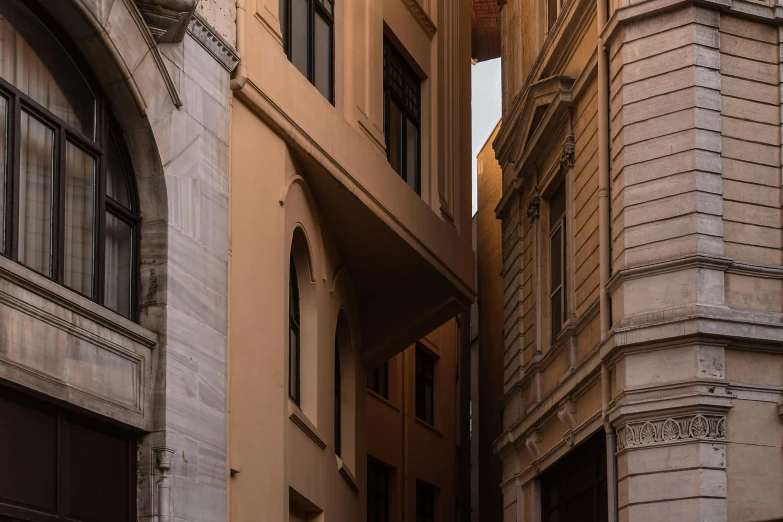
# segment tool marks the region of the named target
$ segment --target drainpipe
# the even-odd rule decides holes
[[[598,110],[599,200],[599,248],[600,270],[600,314],[601,340],[605,339],[611,327],[611,314],[609,298],[606,288],[610,277],[611,265],[610,240],[610,199],[609,114],[609,74],[608,57],[601,34],[607,23],[607,0],[597,0],[598,52]]]
[[[606,439],[607,479],[608,522],[618,522],[617,497],[618,493],[617,488],[616,442],[616,434],[608,419],[608,413],[611,400],[610,377],[608,366],[602,362],[601,369],[602,403],[602,415]]]
[[[602,33],[608,21],[608,9],[607,0],[597,0],[598,60],[598,99],[599,215],[599,224],[600,294],[599,298],[601,337],[602,341],[608,336],[611,325],[611,311],[607,286],[611,273],[610,197],[609,110],[609,72],[608,55],[603,43]],[[617,498],[616,436],[608,418],[608,412],[611,399],[610,376],[607,365],[602,362],[601,369],[602,397],[602,414],[606,438],[608,522],[618,522]]]
[[[236,44],[238,53],[240,57],[240,61],[235,70],[230,83],[230,87],[232,91],[242,90],[247,80],[247,69],[244,57],[246,49],[246,28],[245,19],[246,17],[245,0],[236,0],[236,28],[237,40]]]

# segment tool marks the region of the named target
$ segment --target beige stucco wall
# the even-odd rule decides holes
[[[245,40],[239,42],[242,62],[234,79],[232,104],[229,379],[229,509],[232,520],[326,520],[357,521],[365,519],[367,432],[365,413],[367,368],[393,356],[443,324],[451,337],[436,332],[445,367],[455,365],[457,334],[453,319],[474,297],[470,218],[469,95],[470,42],[460,37],[470,31],[470,2],[427,1],[422,12],[399,0],[337,2],[335,9],[335,105],[330,104],[286,58],[281,43],[277,0],[245,1]],[[390,167],[383,147],[383,33],[398,41],[422,76],[422,196],[417,195]],[[288,271],[293,241],[302,302],[302,408],[288,399]],[[351,353],[343,354],[342,459],[334,454],[334,357],[336,326],[340,312],[348,318]],[[453,445],[457,422],[444,414],[444,435]],[[451,396],[450,413],[456,411],[452,389]],[[446,484],[444,476],[431,479]]]

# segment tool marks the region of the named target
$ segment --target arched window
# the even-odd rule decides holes
[[[118,131],[112,123],[105,99],[79,69],[72,58],[44,23],[18,0],[3,0],[0,4],[0,124],[3,128],[0,150],[0,251],[7,257],[131,319],[136,319],[139,218],[137,199],[131,169]]]
[[[334,386],[334,451],[337,456],[341,456],[342,450],[342,422],[341,407],[342,397],[341,388],[342,384],[340,358],[340,353],[339,338],[336,334],[335,339]]]
[[[290,262],[289,283],[289,396],[297,405],[301,406],[300,401],[300,355],[301,349],[299,288],[295,262],[292,254]]]

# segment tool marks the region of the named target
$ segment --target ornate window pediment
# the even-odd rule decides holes
[[[560,117],[572,103],[571,87],[575,79],[565,76],[554,76],[532,84],[525,97],[523,108],[515,123],[516,131],[510,157],[518,167],[522,167],[533,160],[536,153],[536,144],[551,131],[555,129],[560,121]]]

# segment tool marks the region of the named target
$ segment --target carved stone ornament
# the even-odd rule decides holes
[[[671,418],[659,420],[630,423],[617,432],[618,451],[630,447],[636,447],[657,444],[664,444],[682,440],[702,439],[721,440],[725,439],[726,427],[726,417],[718,415],[708,415],[698,414],[685,417]]]
[[[137,6],[157,43],[177,43],[182,42],[194,13],[199,0],[134,0]]]
[[[532,460],[537,460],[540,456],[540,441],[538,432],[534,431],[525,439],[525,444],[527,448],[530,453]]]
[[[435,24],[420,4],[418,0],[403,0],[404,5],[406,6],[417,22],[424,31],[428,38],[432,40],[437,30]]]
[[[561,170],[566,170],[574,166],[575,158],[575,143],[573,135],[569,135],[563,143],[561,153],[559,159]]]
[[[526,215],[530,221],[534,221],[540,217],[540,196],[533,196],[528,203],[526,213]]]
[[[565,437],[567,443],[570,447],[574,447],[575,439],[573,430],[577,427],[576,410],[576,405],[569,399],[558,411],[557,416],[560,421],[566,428]]]

